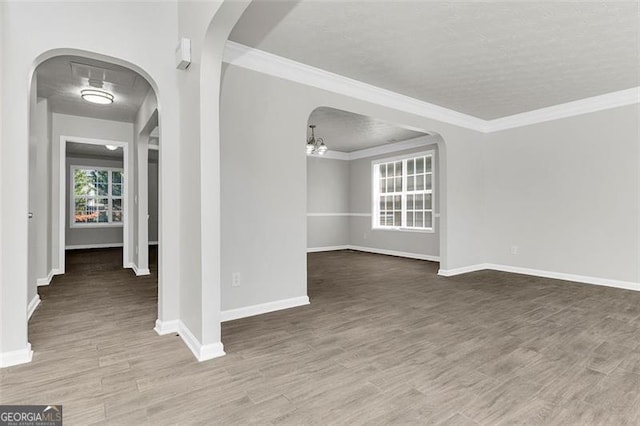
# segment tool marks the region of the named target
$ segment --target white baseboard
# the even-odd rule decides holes
[[[53,276],[62,274],[62,272],[58,269],[54,268],[48,273],[47,277],[37,279],[37,286],[46,286],[50,284],[52,280]]]
[[[349,249],[349,245],[343,245],[339,246],[331,246],[321,247],[307,248],[307,253],[321,252],[330,251],[346,250]]]
[[[302,296],[300,297],[287,299],[234,309],[222,311],[220,317],[222,322],[230,321],[242,318],[258,315],[281,310],[302,306],[310,304],[308,296]]]
[[[169,334],[178,333],[179,329],[179,320],[174,320],[164,321],[157,319],[154,329],[158,335],[165,335]]]
[[[198,361],[203,361],[226,355],[225,354],[223,344],[220,342],[206,345],[202,345],[185,324],[180,320],[160,321],[162,320],[157,319],[154,329],[158,335],[164,335],[178,333],[185,344],[192,352]]]
[[[38,278],[36,283],[38,287],[39,286],[45,286],[49,285],[53,277],[53,270],[48,273],[47,277],[43,278]]]
[[[361,246],[347,245],[342,245],[338,246],[329,246],[323,247],[307,248],[307,253],[320,252],[344,250],[351,250],[379,254],[395,256],[437,262],[441,261],[439,256],[428,255],[408,252],[406,252]]]
[[[440,262],[440,256],[427,255],[423,254],[390,250],[369,247],[359,246],[355,246],[351,245],[347,247],[352,250],[372,253],[402,257],[435,262]]]
[[[602,278],[542,270],[498,264],[485,263],[447,270],[440,269],[437,275],[448,277],[483,270],[492,270],[526,275],[580,283],[604,286],[629,290],[640,291],[640,283]]]
[[[112,248],[123,247],[123,243],[98,243],[94,244],[72,245],[66,245],[64,250],[92,249],[101,248]]]
[[[138,268],[138,266],[134,263],[129,263],[124,267],[132,269],[136,276],[141,276],[150,275],[150,270],[147,268]]]
[[[183,322],[179,320],[178,332],[183,341],[192,352],[198,361],[204,361],[225,355],[223,344],[220,342],[204,345],[203,346]]]
[[[142,268],[144,269],[138,268],[136,267],[134,270],[137,276],[141,276],[150,275],[150,269],[148,268]]]
[[[482,264],[477,264],[458,268],[450,269],[439,269],[438,274],[439,276],[448,277],[459,275],[467,273],[479,271],[488,269],[488,264],[484,263]]]
[[[28,363],[32,361],[33,352],[31,349],[31,344],[27,343],[26,347],[23,349],[12,351],[4,352],[0,353],[0,368],[8,367],[16,365]]]
[[[527,268],[504,265],[492,264],[487,264],[487,269],[527,275],[561,280],[588,284],[604,286],[631,290],[640,291],[640,283],[603,278],[564,273]]]
[[[33,299],[29,302],[27,309],[28,317],[28,319],[30,319],[37,308],[40,304],[41,300],[38,294],[36,294]]]

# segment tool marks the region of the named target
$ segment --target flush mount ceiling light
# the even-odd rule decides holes
[[[93,103],[105,105],[113,103],[114,99],[113,95],[103,90],[95,89],[85,89],[81,91],[81,97],[86,101]]]
[[[113,151],[119,148],[117,147],[119,146],[113,145],[105,145],[105,146],[108,150]]]
[[[311,137],[307,140],[306,145],[306,151],[307,155],[312,155],[314,154],[321,155],[325,154],[328,149],[324,142],[322,138],[315,138],[315,131],[316,125],[311,125],[308,126],[311,128]]]

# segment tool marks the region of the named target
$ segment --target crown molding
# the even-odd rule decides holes
[[[348,153],[329,149],[323,156],[308,156],[311,158],[330,159],[343,160],[348,161],[371,157],[407,150],[430,145],[435,145],[437,142],[431,139],[431,135],[426,135],[398,142],[378,146],[359,150]]]
[[[486,120],[429,103],[307,65],[273,54],[228,40],[224,49],[223,59],[226,63],[343,95],[450,124],[484,133],[488,133],[540,123],[613,108],[640,103],[640,87],[633,88],[565,103],[491,120]],[[343,159],[340,154],[334,150],[334,154],[327,153],[326,158]]]
[[[338,160],[350,160],[349,153],[329,149],[322,155],[307,155],[308,158],[331,159]]]
[[[430,135],[426,135],[402,141],[359,150],[349,153],[349,160],[353,160],[371,157],[406,150],[412,149],[429,145],[433,145],[438,143],[431,138]]]
[[[548,107],[487,121],[487,132],[493,132],[515,128],[574,116],[640,103],[640,87],[637,87],[629,89],[623,90]]]
[[[475,117],[422,101],[346,77],[320,69],[257,49],[253,48],[228,40],[226,44],[223,56],[223,62],[299,83],[340,94],[346,94],[351,97],[375,104],[429,118],[454,125],[479,131],[483,131],[486,126],[486,121]]]

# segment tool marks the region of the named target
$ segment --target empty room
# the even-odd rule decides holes
[[[106,2],[28,2],[0,1],[0,425],[40,421],[58,424],[640,424],[640,1],[569,1],[507,2],[257,0]]]

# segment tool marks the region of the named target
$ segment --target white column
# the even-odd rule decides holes
[[[137,196],[138,200],[137,209],[137,242],[138,246],[137,265],[137,275],[147,275],[151,272],[149,271],[148,230],[148,146],[149,136],[139,137],[137,145],[137,162],[135,168],[135,172],[137,176]]]

